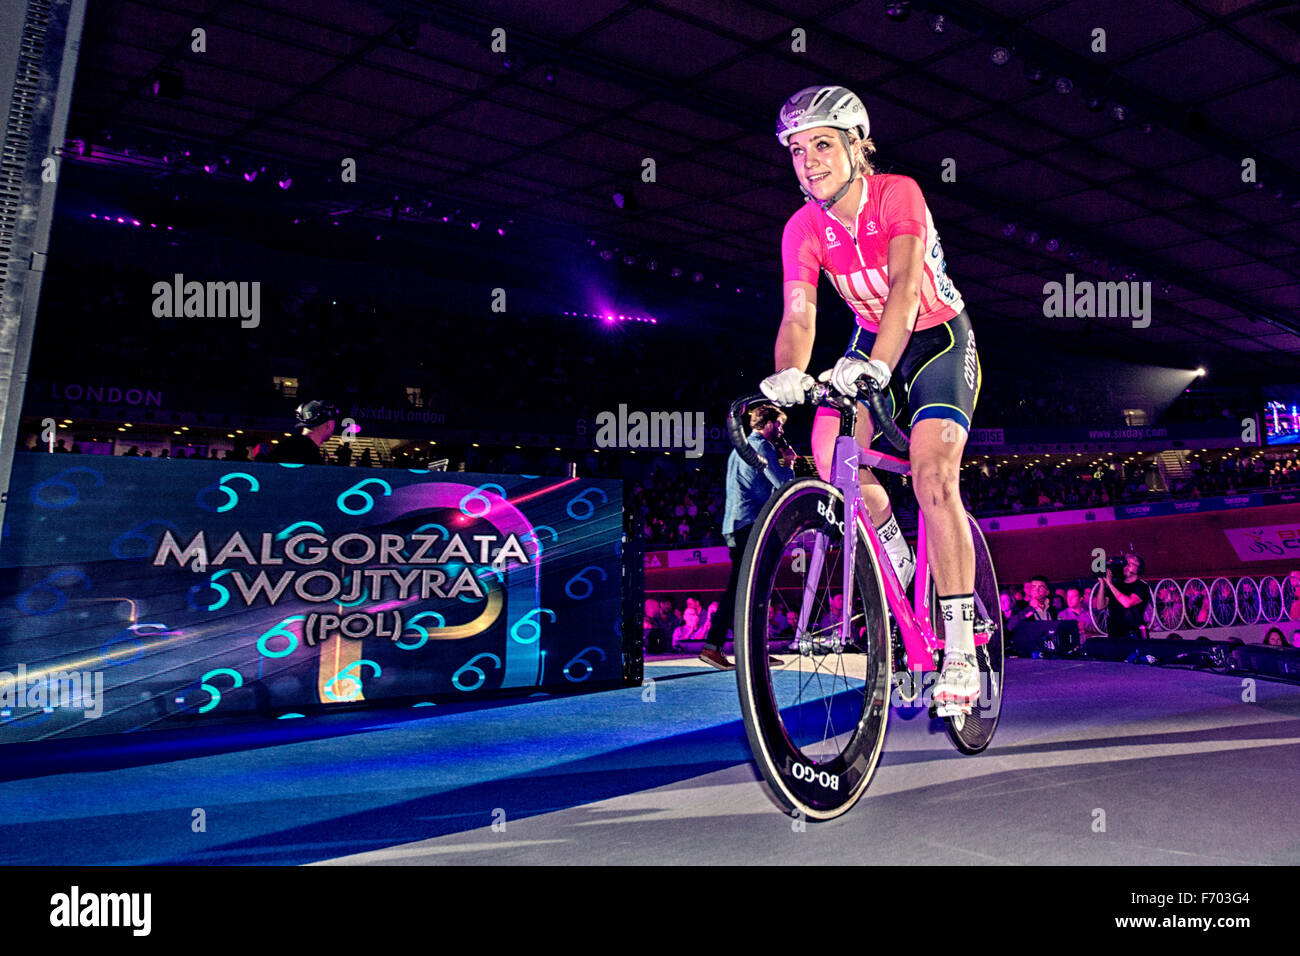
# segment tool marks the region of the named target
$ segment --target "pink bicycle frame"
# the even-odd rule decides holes
[[[852,436],[839,436],[835,442],[832,481],[844,495],[846,520],[845,541],[850,541],[846,518],[852,511],[854,521],[862,526],[880,569],[887,603],[899,627],[910,669],[917,672],[935,670],[935,652],[943,648],[945,642],[931,627],[930,582],[924,514],[918,515],[918,529],[914,597],[910,605],[862,500],[858,477],[859,467],[878,468],[904,476],[910,476],[910,462],[893,456],[860,447]],[[843,561],[843,594],[852,595],[851,562]],[[841,638],[846,644],[850,639],[850,615],[845,614],[841,626]],[[976,645],[989,643],[988,633],[975,633]]]

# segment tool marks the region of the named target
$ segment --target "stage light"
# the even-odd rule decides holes
[[[1140,126],[1141,132],[1145,134],[1150,134],[1154,128],[1154,124],[1149,121],[1143,121]]]
[[[680,277],[684,274],[682,268],[678,267],[673,267],[670,271],[670,276],[674,278]]]
[[[1207,374],[1205,367],[1198,367],[1196,370],[1196,375],[1201,378]]]
[[[1024,234],[1024,240],[1029,245],[1034,245],[1038,240],[1039,236],[1037,232],[1031,230]]]
[[[1104,99],[1098,90],[1089,88],[1084,91],[1084,105],[1089,111],[1096,112],[1100,112],[1104,106]]]
[[[472,230],[477,231],[481,228],[481,221],[476,219],[476,220],[471,221],[470,225]]]
[[[291,188],[293,179],[287,174],[279,178],[278,185],[281,190],[287,190]]]
[[[995,44],[990,51],[990,59],[995,65],[1002,66],[1006,65],[1011,59],[1011,53],[1009,48],[1002,44]]]
[[[1050,253],[1056,252],[1060,247],[1060,240],[1056,238],[1049,238],[1045,243],[1044,249]]]
[[[928,19],[928,24],[931,31],[936,34],[943,34],[947,29],[949,24],[945,16],[940,13],[934,13]]]
[[[1061,76],[1054,81],[1054,87],[1057,93],[1063,95],[1067,95],[1071,93],[1073,89],[1073,82],[1069,77]]]
[[[1111,114],[1112,118],[1119,122],[1124,122],[1129,118],[1130,114],[1129,110],[1124,104],[1116,103],[1111,110]]]
[[[601,251],[600,256],[604,261],[609,261],[613,259],[614,253],[610,250],[606,249]]]
[[[164,98],[175,99],[181,99],[184,91],[183,79],[180,73],[173,70],[158,69],[154,74],[151,88],[154,95]]]
[[[1002,227],[1002,232],[1005,237],[1010,238],[1014,236],[1016,232],[1016,227],[1014,223],[1005,223]]]
[[[699,283],[703,282],[704,278],[702,272],[695,272],[692,276],[692,281]]]
[[[910,4],[909,0],[891,0],[885,4],[885,13],[888,18],[895,22],[904,22],[910,17]]]
[[[1032,85],[1040,85],[1046,82],[1047,78],[1047,74],[1044,67],[1036,62],[1028,62],[1025,67],[1026,78]]]
[[[631,266],[635,264],[636,260],[636,257],[632,255],[625,255],[622,259],[622,263],[627,266]]]

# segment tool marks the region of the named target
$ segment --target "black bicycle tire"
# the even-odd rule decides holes
[[[795,778],[793,768],[800,758],[807,760],[785,732],[773,694],[768,659],[766,609],[785,544],[777,554],[775,567],[769,567],[773,557],[765,548],[778,532],[778,523],[784,514],[821,495],[838,504],[838,513],[843,516],[843,498],[838,489],[818,478],[797,478],[773,494],[754,523],[743,557],[736,600],[735,636],[737,683],[747,738],[767,794],[781,810],[819,821],[834,819],[851,809],[865,792],[879,763],[889,714],[892,683],[888,621],[884,592],[874,555],[859,527],[853,530],[858,547],[857,598],[865,607],[868,596],[876,595],[875,635],[867,637],[866,646],[874,652],[863,672],[874,677],[870,719],[859,723],[839,757],[820,765],[819,775],[829,779],[832,767],[843,788],[818,785],[816,780]],[[839,795],[837,799],[809,799],[815,789]],[[751,626],[761,602],[761,630]],[[867,694],[863,693],[863,714],[868,711]],[[759,573],[768,579],[759,582]],[[805,773],[810,763],[802,763]]]
[[[977,647],[976,658],[981,667],[982,697],[984,687],[990,687],[995,701],[995,711],[990,719],[982,716],[968,733],[966,717],[943,717],[949,739],[960,752],[967,755],[976,755],[986,750],[993,738],[1000,720],[1005,684],[1005,671],[1006,653],[1002,615],[996,573],[987,543],[975,518],[967,513],[975,549],[976,593],[980,585],[980,570],[979,551],[982,547],[987,565],[986,580],[991,582],[991,587],[985,587],[989,594],[983,595],[988,610],[994,617],[994,626],[989,644]],[[995,654],[1000,665],[996,672],[996,682],[985,681],[984,672],[993,673],[991,664]]]

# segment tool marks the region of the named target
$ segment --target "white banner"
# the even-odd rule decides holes
[[[1090,509],[1003,516],[978,519],[978,524],[984,532],[997,531],[1031,529],[1041,527],[1053,527],[1098,522],[1107,522],[1115,520],[1114,508],[1109,506]]]
[[[649,569],[694,567],[717,564],[727,564],[729,560],[729,548],[722,546],[668,551],[646,552],[644,566]]]
[[[1300,560],[1300,522],[1290,524],[1224,529],[1224,533],[1242,561],[1267,561],[1289,556]]]

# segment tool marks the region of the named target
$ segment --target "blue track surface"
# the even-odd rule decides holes
[[[738,719],[735,676],[695,667],[660,668],[648,672],[656,680],[652,702],[641,687],[567,698],[528,699],[453,713],[438,708],[269,723],[219,732],[189,731],[7,751],[0,783],[0,862],[7,864],[300,864],[488,825],[495,807],[507,808],[511,818],[525,817],[677,781],[750,760],[743,725]],[[193,830],[196,808],[206,815],[206,833]]]

